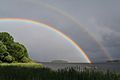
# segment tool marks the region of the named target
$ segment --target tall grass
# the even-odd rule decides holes
[[[77,71],[73,68],[62,69],[60,70],[54,71],[48,68],[40,67],[40,64],[38,68],[38,63],[36,68],[35,66],[37,65],[33,64],[35,65],[31,64],[24,64],[27,65],[32,65],[28,67],[29,66],[21,66],[21,64],[20,64],[16,66],[12,64],[12,67],[11,65],[7,65],[7,67],[4,63],[2,66],[0,64],[0,80],[120,80],[120,75],[119,71],[118,73],[108,71],[106,72],[101,71],[89,70],[86,69],[82,71]]]

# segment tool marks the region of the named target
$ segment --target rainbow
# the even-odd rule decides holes
[[[36,2],[32,0],[31,1],[32,3],[36,3],[42,5],[42,6],[54,11],[57,13],[58,13],[67,18],[70,20],[71,20],[76,23],[76,25],[80,26],[82,29],[83,30],[89,34],[91,38],[95,41],[103,52],[103,53],[101,54],[106,55],[107,58],[111,60],[113,59],[111,55],[110,56],[109,52],[103,45],[94,35],[94,33],[90,32],[86,27],[82,27],[79,21],[69,14],[63,10],[60,9],[54,6],[48,4],[41,1],[42,2]]]
[[[60,31],[48,25],[35,21],[27,19],[17,18],[0,18],[0,21],[9,21],[13,20],[18,21],[23,21],[29,23],[37,24],[47,28],[57,33],[67,40],[68,41],[78,49],[82,54],[88,63],[93,63],[91,61],[81,47],[79,46],[71,39]]]

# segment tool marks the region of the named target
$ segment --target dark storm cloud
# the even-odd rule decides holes
[[[119,55],[120,51],[120,34],[116,34],[112,33],[110,34],[106,35],[108,34],[104,35],[103,36],[103,41],[104,45],[108,50],[111,55],[112,55],[113,59],[120,59],[120,53]]]
[[[94,16],[96,22],[93,24],[95,24],[94,26],[100,27],[98,28],[99,32],[100,33],[95,32],[100,35],[98,36],[101,37],[102,41],[102,42],[105,47],[109,52],[109,53],[113,58],[114,59],[120,59],[120,53],[119,55],[120,49],[120,14],[119,16],[120,12],[118,4],[117,6],[118,3],[115,4],[117,5],[112,5],[111,7],[109,6],[106,11],[104,9],[104,13],[99,14],[101,15],[96,14],[96,16]]]
[[[94,36],[97,38],[99,38],[99,41],[109,53],[109,56],[110,54],[113,58],[114,59],[120,59],[120,58],[119,55],[120,57],[119,51],[120,53],[120,31],[119,27],[120,23],[119,25],[119,19],[117,20],[115,20],[115,18],[110,19],[106,20],[104,17],[104,19],[102,18],[98,18],[96,17],[95,19],[95,16],[93,20],[91,20],[91,27],[89,27],[89,30],[95,34]],[[110,15],[109,17],[111,17]]]

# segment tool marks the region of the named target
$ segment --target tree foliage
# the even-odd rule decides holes
[[[27,48],[26,50],[25,46],[19,43],[14,41],[14,39],[9,33],[5,32],[1,32],[0,35],[0,62],[5,62],[9,63],[16,62],[30,62],[31,61],[28,55]]]

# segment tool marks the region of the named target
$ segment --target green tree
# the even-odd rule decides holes
[[[1,32],[0,35],[0,60],[4,62],[30,62],[31,61],[28,55],[27,48],[26,50],[25,46],[17,42],[14,42],[14,39],[9,33],[5,32]]]
[[[0,35],[0,41],[1,41],[5,44],[9,44],[13,42],[14,42],[14,38],[8,33],[6,32],[1,32]]]
[[[23,47],[23,45],[16,42],[15,42],[11,44],[10,43],[8,50],[8,51],[10,54],[11,55],[14,57],[15,57],[16,60],[19,61],[24,57],[28,57],[28,55],[27,51],[25,47]]]
[[[2,44],[4,43],[0,41],[0,53],[2,53],[7,52],[7,48],[6,45]]]
[[[14,61],[14,58],[12,56],[8,55],[4,57],[3,60],[5,62],[6,62],[10,63]]]

